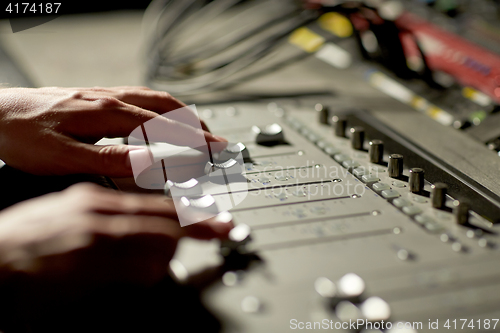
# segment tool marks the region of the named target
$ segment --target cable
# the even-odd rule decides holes
[[[166,90],[175,95],[182,96],[209,92],[225,88],[307,57],[311,54],[289,45],[288,38],[295,30],[316,21],[323,14],[329,12],[338,12],[349,18],[357,15],[368,23],[369,30],[377,40],[377,53],[369,53],[363,46],[363,31],[354,30],[364,57],[380,62],[400,76],[408,78],[420,75],[409,69],[400,38],[400,31],[392,19],[383,19],[379,14],[375,5],[382,2],[373,0],[359,1],[289,0],[154,0],[148,8],[145,15],[145,31],[147,31],[147,85],[155,89]],[[425,70],[425,78],[429,83],[429,71]],[[425,54],[421,52],[424,66],[426,64]],[[416,45],[421,50],[415,38]]]

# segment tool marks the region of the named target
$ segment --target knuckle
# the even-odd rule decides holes
[[[105,109],[117,108],[121,106],[121,103],[117,98],[109,96],[104,96],[97,99],[96,98],[96,102],[100,108]]]
[[[111,146],[103,146],[99,151],[99,159],[102,164],[103,168],[110,168],[117,165],[126,165],[128,157],[128,152],[129,152],[127,147]]]
[[[71,92],[70,97],[72,99],[77,99],[79,100],[84,98],[84,94],[80,91],[73,91],[75,92]]]

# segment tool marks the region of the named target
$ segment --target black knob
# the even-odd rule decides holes
[[[382,163],[383,159],[384,145],[383,141],[379,140],[371,140],[369,144],[369,158],[371,163],[375,163],[378,164]]]
[[[356,126],[350,129],[351,137],[351,142],[352,148],[358,150],[362,150],[364,145],[365,133],[364,128],[359,126]]]
[[[403,170],[403,155],[397,154],[391,154],[389,157],[388,172],[389,176],[393,178],[399,178],[402,176]]]
[[[446,184],[442,183],[437,183],[433,185],[432,186],[432,205],[434,208],[441,209],[445,207],[446,197],[448,187]]]
[[[419,168],[412,168],[411,170],[410,168],[409,186],[410,192],[418,194],[422,192],[424,187],[424,175],[425,173],[423,169]]]
[[[345,138],[346,136],[347,118],[344,116],[333,116],[332,119],[332,124],[334,131],[335,136]]]
[[[329,123],[329,111],[330,111],[328,107],[324,106],[321,104],[316,104],[315,109],[317,110],[319,114],[319,122],[322,124],[328,125]]]
[[[468,225],[469,221],[469,206],[466,202],[461,202],[455,207],[454,211],[456,222],[457,224],[462,225]]]

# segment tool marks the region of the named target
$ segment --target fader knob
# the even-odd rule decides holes
[[[448,187],[446,184],[442,183],[435,183],[432,187],[432,204],[433,208],[440,209],[444,208],[445,207],[446,197]]]
[[[397,154],[391,154],[389,157],[388,172],[389,176],[393,178],[399,178],[402,176],[403,170],[403,155]]]
[[[460,202],[455,207],[454,211],[456,222],[457,224],[462,225],[467,225],[469,222],[469,206],[468,204],[464,202]]]
[[[213,163],[209,161],[205,167],[205,174],[210,176],[231,175],[240,175],[243,171],[243,166],[236,160],[232,158],[228,160],[220,163],[214,161]]]
[[[383,141],[379,140],[371,140],[369,144],[369,158],[371,163],[375,163],[378,164],[382,163],[383,159],[384,145]]]
[[[410,192],[418,194],[422,192],[424,187],[424,170],[421,168],[412,168],[411,170],[410,168],[409,186]]]
[[[343,116],[336,116],[332,117],[332,124],[335,136],[345,138],[346,136],[347,118]]]
[[[175,182],[168,180],[165,185],[164,191],[166,196],[173,197],[178,197],[200,195],[203,193],[201,185],[197,179],[193,178],[185,182]]]
[[[351,137],[351,142],[352,148],[357,150],[361,150],[363,149],[365,134],[364,128],[360,126],[356,126],[350,129]]]
[[[232,158],[233,159],[237,159],[240,155],[242,159],[249,159],[250,157],[249,152],[245,145],[243,143],[239,142],[240,143],[233,144],[229,143],[226,148],[222,151],[220,153],[218,157],[218,160],[226,161]]]
[[[211,195],[200,195],[202,196],[188,197],[183,197],[180,199],[180,203],[184,209],[188,209],[190,210],[203,212],[209,214],[217,214],[219,213],[217,205],[213,196]]]
[[[274,124],[268,125],[262,128],[255,126],[252,127],[252,130],[257,133],[256,142],[258,144],[264,145],[279,144],[284,142],[284,135],[282,127],[279,124],[275,123]]]

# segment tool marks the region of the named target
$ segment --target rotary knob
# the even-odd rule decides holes
[[[182,197],[186,196],[186,197],[199,195],[203,194],[201,185],[197,179],[193,178],[185,182],[175,182],[168,180],[165,185],[164,190],[166,196],[173,197]]]
[[[380,140],[371,140],[369,144],[369,158],[371,163],[379,164],[383,162],[384,143]]]
[[[403,155],[397,154],[391,154],[389,157],[388,172],[389,176],[393,178],[399,178],[402,176],[403,172]]]
[[[363,127],[359,126],[355,126],[350,129],[351,138],[351,142],[352,148],[358,150],[362,150],[363,148],[365,136],[365,131]]]
[[[424,185],[424,170],[421,168],[413,168],[408,171],[410,171],[409,184],[409,188],[410,192],[417,194],[421,193],[423,191]]]
[[[274,124],[268,125],[262,128],[261,127],[253,126],[252,129],[257,135],[256,139],[256,143],[262,145],[276,145],[285,142],[284,134],[282,128],[279,124],[275,123]]]
[[[469,223],[469,206],[468,204],[464,202],[459,202],[455,207],[454,211],[456,222],[457,224],[462,225],[468,225]]]
[[[315,108],[319,115],[319,123],[327,125],[329,124],[329,116],[330,112],[329,108],[321,104],[316,104]]]
[[[441,209],[445,207],[446,200],[446,196],[448,187],[446,184],[442,183],[437,183],[433,185],[432,186],[432,206],[437,209]]]
[[[332,124],[335,136],[345,138],[346,136],[347,118],[344,116],[336,116],[332,117]]]

